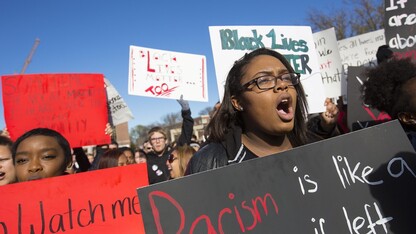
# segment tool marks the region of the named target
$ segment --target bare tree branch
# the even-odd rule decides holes
[[[338,40],[377,30],[383,28],[384,18],[384,1],[370,0],[344,0],[342,4],[346,6],[341,9],[333,9],[327,15],[321,11],[314,9],[308,12],[307,19],[309,21],[314,32],[324,30],[333,27],[335,28],[336,35]]]

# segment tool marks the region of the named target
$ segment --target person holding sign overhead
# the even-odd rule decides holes
[[[306,122],[307,116],[307,103],[305,94],[300,81],[300,74],[296,73],[284,56],[276,51],[265,48],[260,48],[245,55],[235,63],[229,72],[226,80],[223,100],[219,109],[208,125],[209,143],[200,149],[191,159],[187,168],[186,175],[195,173],[251,159],[270,155],[285,151],[323,138],[308,130]],[[323,124],[336,124],[338,110],[331,105],[327,105],[327,112],[321,113],[327,117],[322,119]],[[324,123],[327,119],[331,123]],[[324,129],[331,129],[326,127]]]
[[[16,140],[12,148],[12,155],[14,162],[18,182],[29,181],[64,175],[66,174],[66,169],[72,167],[72,160],[71,149],[69,143],[59,132],[46,128],[36,128],[25,133]]]
[[[152,184],[168,180],[170,178],[170,174],[168,169],[167,162],[172,151],[172,148],[168,145],[166,132],[160,127],[154,127],[148,131],[148,139],[153,149],[153,150],[146,154],[148,171],[149,184]],[[186,144],[190,144],[192,136],[193,130],[194,121],[192,117],[188,101],[184,100],[182,94],[178,102],[181,106],[181,112],[183,120],[181,134],[178,139],[176,143],[177,146],[182,146]]]

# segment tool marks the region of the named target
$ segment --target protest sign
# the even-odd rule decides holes
[[[343,74],[344,78],[348,81],[347,77],[348,71],[348,66],[373,66],[377,65],[376,56],[377,51],[380,46],[386,44],[384,33],[384,29],[379,30],[359,35],[341,40],[338,41],[338,46],[342,64],[343,68]],[[342,89],[344,90],[347,88],[343,85]],[[345,101],[348,99],[344,96]]]
[[[112,120],[112,124],[115,126],[129,121],[130,120],[134,118],[132,113],[130,109],[127,104],[115,88],[108,79],[104,78],[107,94],[107,102],[109,107]]]
[[[385,0],[385,21],[384,23],[386,39],[390,48],[391,48],[394,53],[395,57],[401,58],[410,57],[414,62],[416,59],[416,1]]]
[[[146,164],[135,164],[126,166],[99,170],[70,175],[55,177],[34,181],[12,184],[0,187],[0,194],[2,194],[0,218],[0,233],[75,233],[79,234],[96,233],[144,233],[139,203],[136,188],[148,185],[147,170]]]
[[[175,99],[179,99],[182,94],[185,100],[206,102],[208,101],[206,61],[205,56],[199,55],[154,49],[135,46],[130,46],[129,69],[129,75],[128,86],[129,94],[149,97]]]
[[[376,54],[379,46],[386,44],[384,33],[384,29],[379,30],[367,33],[344,39],[338,41],[338,46],[345,75],[348,70],[348,66],[359,66],[363,65],[368,66],[372,66],[377,65],[376,58]]]
[[[365,71],[366,67],[362,66],[350,66],[348,72],[348,94],[347,119],[349,128],[353,131],[371,126],[390,120],[391,118],[387,113],[378,111],[378,110],[370,107],[363,102],[362,97],[362,87],[363,83],[367,78]]]
[[[105,134],[105,129],[108,122],[108,111],[103,78],[103,74],[28,74],[26,75],[10,75],[2,76],[2,89],[5,119],[6,125],[12,139],[15,140],[27,131],[38,127],[49,128],[58,131],[67,139],[72,147],[78,147],[88,145],[106,144],[110,142],[110,136]]]
[[[310,113],[324,112],[325,91],[322,83],[311,28],[304,26],[210,26],[209,28],[215,68],[220,101],[224,93],[224,86],[227,75],[234,62],[253,50],[264,47],[275,50],[283,54],[290,63],[296,72],[301,73],[301,82],[307,96]]]
[[[416,217],[416,154],[397,120],[387,123],[297,148],[278,154],[251,160],[221,168],[138,189],[138,192],[146,233],[317,233],[394,233],[409,234],[414,233],[414,217]]]
[[[326,97],[332,98],[336,100],[341,96],[346,94],[346,85],[347,87],[345,76],[342,75],[342,65],[340,56],[335,32],[334,28],[330,28],[313,34],[313,36],[318,57],[318,61],[321,74],[322,80],[325,90]]]

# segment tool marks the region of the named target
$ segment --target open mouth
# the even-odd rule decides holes
[[[278,104],[276,110],[277,108],[277,112],[280,118],[285,121],[290,121],[293,119],[294,115],[293,109],[290,96],[286,97],[283,97]]]
[[[0,177],[4,177],[6,173],[4,172],[0,172]]]
[[[283,114],[287,114],[289,111],[289,100],[287,99],[283,99],[279,104],[277,108],[278,112],[282,113]]]

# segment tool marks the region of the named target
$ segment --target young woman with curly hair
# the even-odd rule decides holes
[[[401,123],[411,141],[414,148],[416,149],[416,65],[410,58],[402,59],[393,58],[379,64],[377,67],[369,68],[367,71],[367,80],[363,86],[363,94],[362,98],[364,103],[372,107],[385,112],[393,119],[398,119]]]

